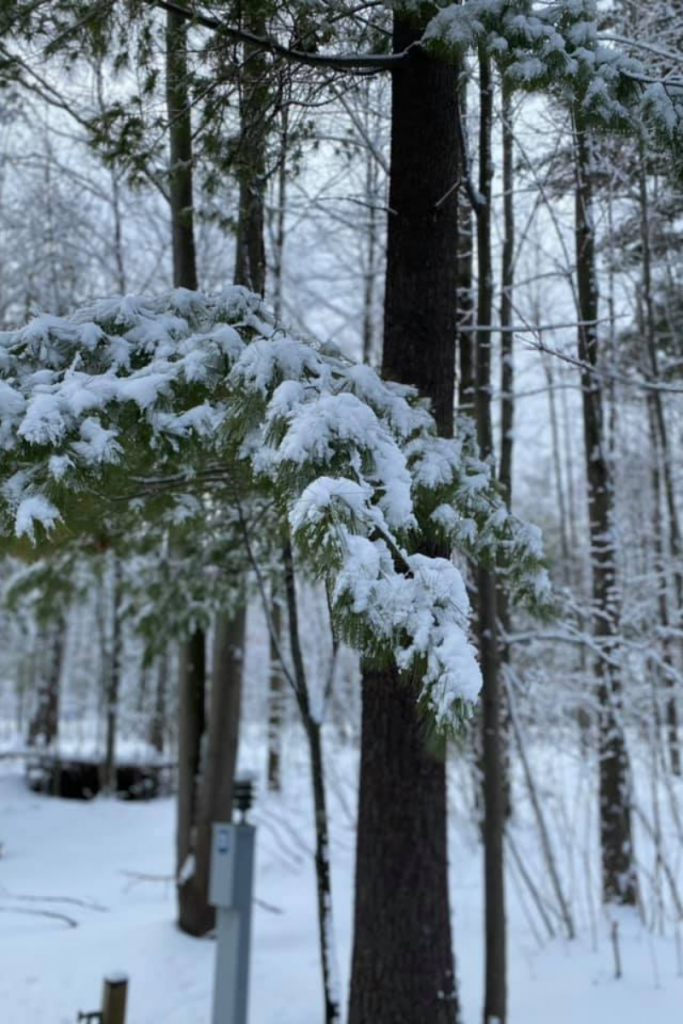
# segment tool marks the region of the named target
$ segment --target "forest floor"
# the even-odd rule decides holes
[[[27,791],[19,767],[0,762],[0,1020],[5,1024],[74,1024],[78,1011],[98,1009],[102,977],[110,971],[125,971],[131,978],[128,1024],[210,1024],[214,942],[183,937],[174,926],[175,896],[172,882],[175,809],[172,798],[137,804],[106,799],[84,802],[59,800]],[[585,916],[577,911],[578,939],[543,938],[538,920],[530,927],[531,907],[520,900],[520,888],[513,878],[508,890],[511,1024],[646,1024],[678,1024],[683,1018],[683,979],[680,967],[680,942],[672,925],[655,935],[630,916],[620,918],[619,943],[624,977],[616,981],[609,922],[587,909]],[[284,796],[263,796],[254,812],[258,849],[250,1017],[254,1024],[321,1024],[309,789],[302,755],[289,758]],[[452,780],[451,876],[457,967],[465,1024],[478,1024],[481,1017],[482,964],[481,853],[461,799],[467,782]],[[334,895],[340,974],[346,985],[350,955],[354,851],[353,788],[354,758],[342,750],[328,758],[333,827]],[[522,821],[518,837],[529,870],[538,883],[541,876],[536,840]],[[564,878],[577,894],[581,880]]]

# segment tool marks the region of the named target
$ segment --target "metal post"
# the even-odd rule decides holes
[[[213,825],[211,868],[209,900],[216,907],[217,941],[213,1012],[212,1024],[247,1024],[251,923],[255,838],[255,828],[243,820],[251,801],[251,783],[244,782],[236,786],[236,801],[242,813],[242,820],[237,823],[217,823]]]
[[[120,974],[113,974],[105,978],[102,1003],[102,1024],[125,1024],[126,1007],[128,986],[128,979],[126,975]]]

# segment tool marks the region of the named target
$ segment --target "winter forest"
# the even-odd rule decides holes
[[[683,1009],[683,290],[683,1],[657,0],[0,0],[0,1018],[4,1024],[246,1024],[247,1016],[219,1011],[223,911],[215,908],[213,824],[246,819],[256,837],[253,885],[235,892],[253,916],[237,945],[250,951],[248,1021],[262,1024],[676,1024]],[[114,1004],[127,975],[126,1008]]]

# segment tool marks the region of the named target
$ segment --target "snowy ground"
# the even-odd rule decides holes
[[[34,795],[26,790],[19,768],[0,761],[0,1020],[5,1024],[73,1024],[79,1011],[98,1007],[101,979],[108,971],[123,970],[131,976],[129,1024],[209,1024],[213,942],[183,937],[174,926],[174,890],[169,881],[173,859],[174,804],[169,798],[142,805],[102,799],[87,804]],[[511,1022],[522,1024],[645,1024],[677,1024],[683,1017],[683,982],[674,930],[654,936],[634,920],[622,919],[619,928],[624,977],[617,982],[607,922],[599,919],[593,929],[578,913],[580,933],[576,942],[538,940],[519,901],[519,886],[509,885]],[[286,796],[261,800],[254,817],[259,829],[251,1009],[253,1024],[321,1024],[308,786],[303,758],[289,759]],[[480,850],[458,803],[460,781],[454,780],[451,873],[457,965],[466,1024],[480,1022],[482,963]],[[336,924],[342,980],[347,981],[350,950],[354,837],[352,784],[341,781],[354,773],[349,754],[330,756]],[[521,823],[519,837],[532,872],[538,878],[533,835]],[[43,911],[71,917],[76,927]]]

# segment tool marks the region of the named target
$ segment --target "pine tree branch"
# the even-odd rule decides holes
[[[190,21],[216,32],[220,35],[239,43],[248,43],[262,48],[268,52],[295,63],[345,72],[393,71],[405,65],[412,57],[413,50],[421,48],[420,44],[409,47],[403,52],[392,54],[319,54],[290,48],[278,42],[270,36],[257,34],[225,24],[217,19],[188,8],[171,0],[147,0],[153,5],[167,11],[178,14]]]

